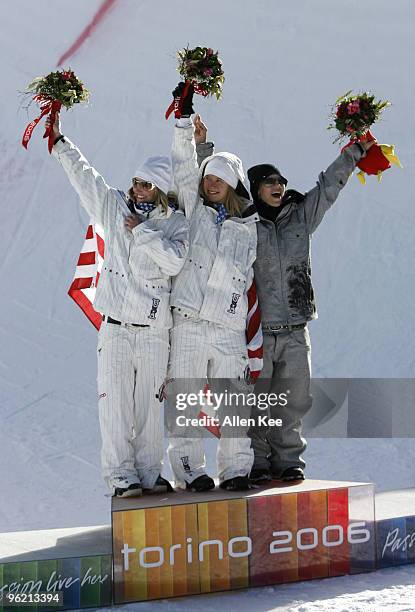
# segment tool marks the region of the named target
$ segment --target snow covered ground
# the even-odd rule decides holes
[[[120,0],[81,48],[68,62],[92,92],[91,105],[63,115],[63,129],[112,185],[127,186],[135,166],[143,157],[169,151],[172,126],[163,117],[177,79],[175,50],[186,45],[206,44],[220,50],[226,76],[223,101],[195,99],[218,149],[236,151],[247,165],[273,160],[298,189],[307,190],[338,151],[326,129],[331,102],[348,89],[367,89],[394,102],[375,131],[380,141],[396,143],[405,168],[388,170],[379,186],[373,177],[363,188],[354,176],[317,232],[313,244],[313,271],[320,318],[311,324],[314,375],[322,377],[415,378],[413,335],[415,319],[413,174],[415,166],[413,96],[413,73],[415,4],[410,0],[322,1],[285,3],[274,0],[211,2]],[[0,271],[2,298],[0,305],[0,491],[0,531],[99,524],[109,522],[109,502],[99,475],[99,438],[96,401],[95,331],[66,295],[87,222],[64,175],[48,154],[39,127],[26,153],[20,145],[22,131],[37,109],[18,110],[18,94],[35,75],[48,73],[94,15],[101,0],[12,1],[0,3],[0,49],[3,103],[0,119],[0,183],[2,218],[0,229]],[[359,576],[133,606],[127,608],[183,610],[197,605],[201,609],[307,610],[377,610],[386,605],[392,610],[415,610],[414,566]],[[415,443],[411,437],[399,439],[311,439],[306,457],[309,477],[372,481],[381,490],[415,487]],[[213,448],[210,444],[208,459],[213,472]]]
[[[349,576],[269,587],[175,599],[136,604],[128,604],[121,608],[127,612],[181,612],[196,609],[201,612],[212,612],[219,609],[225,612],[291,612],[379,612],[385,607],[391,612],[412,612],[415,608],[415,565],[395,569],[391,568],[366,575]],[[120,607],[107,608],[116,611]]]

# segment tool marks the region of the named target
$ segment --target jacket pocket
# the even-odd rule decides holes
[[[201,274],[206,273],[210,270],[213,264],[214,260],[214,254],[206,247],[195,244],[191,244],[188,255],[186,260],[185,265],[189,268],[196,270],[196,272]]]
[[[303,227],[296,228],[286,229],[283,235],[283,238],[285,246],[285,254],[288,259],[302,259],[308,256],[309,250],[309,236]]]
[[[234,264],[236,268],[242,273],[245,277],[247,273],[248,264],[249,244],[239,241],[237,241],[235,246],[234,259]]]
[[[246,276],[247,272],[249,255],[251,242],[251,236],[249,230],[242,224],[232,221],[226,221],[222,227],[218,248],[218,255],[225,262],[231,266],[234,266],[239,270],[239,274]]]

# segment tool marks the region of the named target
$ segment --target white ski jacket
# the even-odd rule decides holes
[[[197,317],[236,330],[245,330],[248,307],[247,292],[253,277],[252,265],[256,257],[257,234],[256,225],[259,217],[250,201],[246,199],[246,207],[243,218],[232,217],[226,220],[220,225],[215,224],[217,213],[213,208],[204,205],[199,193],[199,185],[206,165],[212,157],[205,158],[198,169],[193,123],[190,127],[175,127],[172,154],[173,177],[179,200],[179,205],[184,209],[190,224],[189,241],[189,252],[182,270],[174,279],[171,297],[171,305],[183,316]],[[236,163],[234,167],[234,171],[243,185],[245,179],[241,165]],[[217,154],[230,157],[224,152]],[[233,155],[230,163],[235,162]]]
[[[122,193],[107,185],[104,179],[88,162],[76,146],[66,136],[64,141],[58,141],[53,148],[53,155],[61,164],[74,188],[80,197],[81,203],[95,223],[100,224],[105,230],[105,256],[94,302],[94,309],[121,322],[148,325],[157,328],[170,328],[172,324],[170,305],[171,277],[179,273],[185,260],[188,249],[189,226],[182,211],[175,212],[169,208],[167,212],[157,209],[143,216],[144,220],[130,232],[124,226],[124,219],[130,212]]]

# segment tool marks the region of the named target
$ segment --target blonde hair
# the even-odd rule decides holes
[[[177,195],[171,191],[168,192],[167,195],[156,186],[154,187],[156,194],[154,202],[155,206],[160,207],[165,212],[167,212],[169,203],[174,204],[177,208],[178,202]],[[134,202],[136,202],[135,195],[134,197],[133,187],[130,187],[127,193],[130,199]]]
[[[222,203],[225,207],[231,217],[232,216],[241,217],[244,206],[244,199],[238,195],[235,191],[231,186],[227,185],[228,186],[228,190],[223,202]],[[203,185],[203,178],[199,186],[199,194],[205,201],[209,202],[208,198],[204,190]]]

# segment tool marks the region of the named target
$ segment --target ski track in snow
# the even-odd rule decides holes
[[[272,0],[244,4],[214,0],[202,9],[188,0],[142,2],[122,0],[68,61],[92,92],[91,106],[63,114],[63,129],[111,184],[125,188],[140,158],[169,150],[172,126],[163,116],[177,79],[175,50],[186,45],[206,44],[220,50],[226,75],[223,101],[195,99],[218,150],[235,150],[247,165],[272,160],[290,179],[290,186],[305,191],[313,186],[318,173],[334,158],[337,150],[325,130],[330,103],[346,89],[369,89],[394,103],[376,132],[382,142],[396,142],[404,168],[387,171],[380,186],[371,178],[363,189],[353,176],[313,238],[313,271],[320,319],[311,324],[314,376],[359,377],[415,377],[413,330],[415,326],[413,267],[415,257],[413,191],[415,156],[412,142],[414,85],[406,75],[413,73],[415,4],[407,0],[392,5],[385,0],[350,1],[336,4],[328,0],[277,4]],[[16,145],[29,118],[22,111],[15,113],[16,95],[33,76],[52,70],[51,59],[62,55],[99,10],[102,1],[64,0],[38,0],[35,6],[23,0],[0,5],[3,26],[0,42],[6,104],[0,119],[0,185],[2,204],[0,275],[5,298],[0,303],[0,391],[2,426],[0,430],[1,487],[7,494],[7,504],[0,502],[0,532],[108,523],[110,503],[99,475],[99,437],[95,386],[95,335],[66,295],[88,220],[67,180],[47,151],[39,125],[27,151]],[[369,574],[122,606],[124,610],[198,610],[305,612],[377,612],[387,606],[391,612],[415,611],[415,565]],[[379,491],[415,487],[415,445],[412,439],[310,439],[306,457],[309,477],[376,482]],[[215,443],[207,443],[208,470],[215,471]]]
[[[50,392],[48,393],[42,394],[41,396],[30,402],[20,407],[9,414],[5,417],[4,416],[5,420],[6,420],[10,419],[30,408],[31,408],[44,399],[50,396]]]

